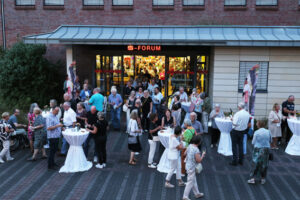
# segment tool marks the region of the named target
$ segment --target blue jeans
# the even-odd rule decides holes
[[[69,145],[65,138],[63,136],[62,141],[61,154],[62,154],[66,155],[69,147]]]
[[[154,104],[153,102],[152,113],[157,113],[157,110],[160,104]]]
[[[119,109],[112,109],[111,112],[111,123],[113,127],[113,128],[118,129],[120,129],[120,120],[121,108],[117,108]]]
[[[89,146],[90,146],[89,144],[91,140],[94,142],[94,145],[95,143],[95,141],[91,133],[90,133],[83,145],[84,151],[86,158],[88,158]],[[94,146],[94,156],[97,156],[97,153],[95,147],[96,146],[95,144]]]

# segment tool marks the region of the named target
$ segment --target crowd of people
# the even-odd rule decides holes
[[[183,199],[189,199],[189,194],[192,189],[196,198],[202,198],[204,194],[199,192],[196,179],[196,173],[206,153],[201,146],[205,134],[211,135],[211,148],[217,147],[221,135],[214,119],[225,117],[220,104],[215,104],[213,108],[210,99],[206,93],[199,94],[196,88],[192,90],[190,96],[184,91],[184,87],[180,87],[178,91],[168,99],[163,96],[160,90],[161,84],[155,79],[151,79],[150,83],[142,81],[138,82],[129,81],[123,95],[119,94],[116,87],[112,86],[109,97],[105,97],[99,88],[92,89],[86,79],[81,89],[78,77],[75,84],[71,86],[68,82],[64,84],[65,93],[63,97],[64,103],[59,106],[54,99],[50,100],[50,109],[48,114],[44,116],[42,110],[37,103],[31,104],[27,117],[28,125],[18,124],[17,116],[21,113],[17,108],[11,117],[8,112],[3,112],[0,124],[0,136],[3,148],[0,154],[0,163],[4,163],[4,156],[7,161],[12,161],[9,148],[9,139],[12,132],[26,133],[26,129],[32,155],[28,159],[28,161],[37,161],[40,149],[42,153],[41,159],[48,159],[48,168],[56,170],[58,166],[55,161],[55,157],[61,139],[60,156],[66,156],[69,145],[61,133],[64,129],[79,125],[90,133],[83,145],[85,156],[89,159],[90,142],[94,142],[93,159],[96,164],[95,167],[100,169],[106,167],[106,151],[107,131],[111,129],[122,132],[126,132],[128,136],[128,147],[130,154],[128,164],[137,165],[136,156],[142,151],[141,138],[147,134],[149,147],[147,163],[149,168],[155,169],[158,163],[154,161],[157,147],[162,151],[164,147],[159,142],[158,132],[166,127],[173,127],[174,133],[169,137],[168,157],[171,168],[165,179],[165,187],[170,188],[176,187],[171,182],[172,175],[176,172],[176,178],[179,186],[185,186]],[[252,141],[254,147],[252,160],[254,164],[248,183],[255,183],[255,176],[260,173],[262,185],[266,182],[266,177],[270,152],[270,148],[277,149],[279,144],[288,142],[292,134],[287,124],[287,118],[296,114],[294,102],[295,98],[291,95],[288,100],[282,103],[282,110],[278,103],[274,104],[273,108],[268,117],[268,130],[263,120],[257,120],[257,128]],[[238,111],[232,117],[233,128],[230,134],[232,142],[232,166],[243,165],[244,154],[243,149],[243,136],[248,133],[251,123],[251,116],[245,107],[245,103],[238,103]],[[126,112],[126,131],[121,130],[121,111]],[[182,109],[184,102],[191,102],[188,111]],[[110,112],[110,121],[106,120],[106,111]],[[47,155],[44,146],[49,144],[49,154]],[[181,178],[187,174],[186,184]],[[124,102],[122,96],[126,98]]]

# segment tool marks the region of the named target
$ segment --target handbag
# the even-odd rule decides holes
[[[128,144],[136,144],[137,142],[137,137],[136,136],[132,136],[128,135]]]
[[[156,142],[160,141],[159,137],[157,136],[153,136],[153,141]]]
[[[123,112],[127,112],[128,110],[128,108],[126,104],[124,104],[122,108],[123,110]]]
[[[196,165],[195,169],[197,174],[200,174],[202,172],[203,168],[202,164],[200,163],[196,164]]]

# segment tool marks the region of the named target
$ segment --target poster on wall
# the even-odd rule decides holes
[[[255,64],[249,71],[247,77],[245,81],[243,92],[244,97],[244,101],[246,110],[248,110],[251,115],[254,116],[255,112],[255,103],[256,93],[257,83],[259,72],[260,67],[259,64]]]

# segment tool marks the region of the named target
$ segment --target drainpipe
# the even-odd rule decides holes
[[[5,26],[5,21],[4,6],[4,0],[1,0],[1,17],[2,21],[1,19],[2,25],[2,33],[3,47],[4,51],[6,48],[6,41]]]

